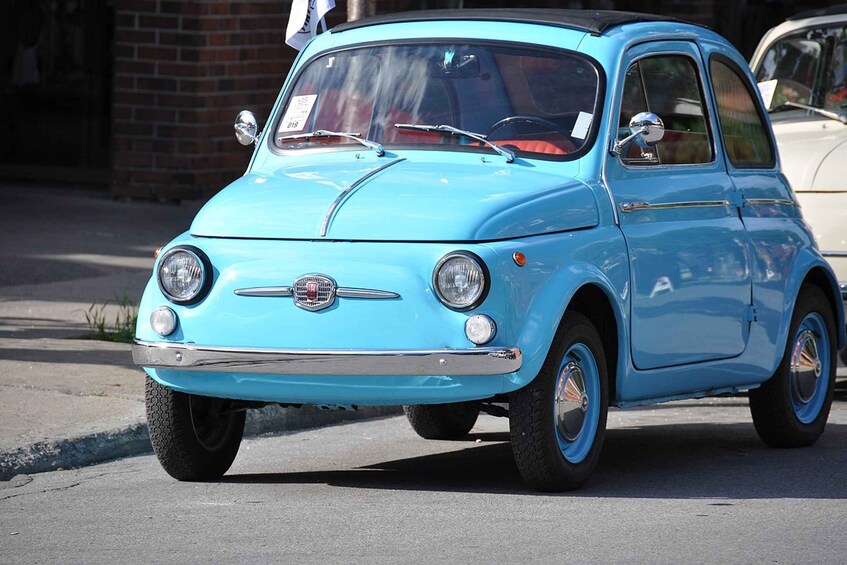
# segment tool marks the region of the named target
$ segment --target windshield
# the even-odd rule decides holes
[[[756,70],[757,82],[777,80],[770,108],[776,108],[788,102],[800,103],[838,112],[847,106],[847,35],[843,26],[802,31],[782,38],[769,47]]]
[[[413,128],[412,125],[446,126],[481,135],[496,145],[526,156],[548,158],[568,158],[583,148],[591,137],[593,119],[598,97],[598,70],[585,58],[572,53],[490,45],[436,45],[429,44],[376,46],[331,53],[312,60],[298,77],[276,124],[275,144],[281,149],[295,149],[359,145],[350,137],[322,135],[313,137],[300,135],[320,130],[352,134],[386,146],[407,145],[426,149],[450,144],[458,149],[493,153],[492,148],[478,139],[443,128]]]

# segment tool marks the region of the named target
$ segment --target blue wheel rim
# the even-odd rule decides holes
[[[588,346],[577,342],[569,348],[563,357],[558,370],[554,392],[553,423],[559,448],[565,459],[571,463],[578,464],[586,458],[594,442],[598,426],[601,400],[599,374],[594,356]]]
[[[792,407],[796,416],[801,423],[808,424],[814,421],[820,413],[827,393],[830,370],[830,342],[825,322],[817,312],[811,312],[803,319],[794,337],[791,352],[791,364],[789,368],[789,384]]]

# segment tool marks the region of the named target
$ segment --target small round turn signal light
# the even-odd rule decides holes
[[[526,262],[526,258],[524,254],[521,252],[515,252],[513,255],[513,259],[516,264],[520,267],[521,267],[525,266]]]
[[[156,248],[153,255],[154,257],[154,259],[158,257],[162,249],[162,246],[160,246]]]

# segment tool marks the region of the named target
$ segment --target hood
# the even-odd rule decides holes
[[[208,202],[197,215],[190,229],[194,236],[288,239],[399,241],[479,241],[511,238],[595,226],[598,221],[597,207],[591,190],[582,183],[566,177],[541,172],[526,163],[500,164],[482,163],[478,158],[459,163],[417,161],[387,156],[370,162],[321,160],[320,164],[291,165],[267,174],[249,173],[233,183]]]
[[[843,173],[843,164],[847,158],[847,126],[830,119],[808,119],[799,121],[777,121],[772,124],[778,147],[782,170],[795,191],[847,191],[847,178]]]

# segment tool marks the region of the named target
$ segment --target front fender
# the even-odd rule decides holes
[[[517,390],[532,381],[541,369],[563,316],[576,293],[586,285],[593,285],[599,288],[608,299],[618,325],[618,347],[621,352],[628,350],[627,318],[629,294],[629,272],[626,247],[616,226],[536,238],[541,241],[523,241],[501,245],[497,249],[498,256],[510,257],[515,250],[526,254],[527,262],[521,278],[509,282],[506,300],[512,307],[513,339],[522,350],[524,362],[522,368],[505,379],[506,392]]]

